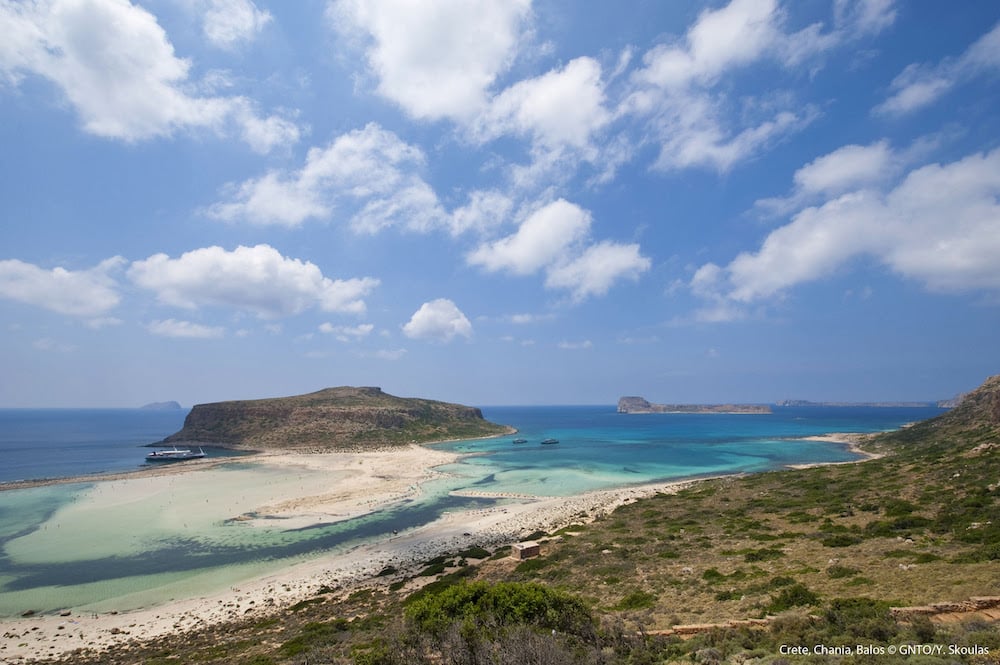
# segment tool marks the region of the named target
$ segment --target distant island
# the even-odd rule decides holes
[[[162,402],[155,402],[143,405],[144,406],[138,407],[142,410],[157,410],[161,411],[174,410],[180,410],[183,408],[177,401],[166,401]]]
[[[486,421],[478,408],[425,399],[403,398],[387,394],[377,387],[338,387],[298,396],[240,401],[230,401],[195,405],[187,416],[183,428],[157,444],[209,445],[244,450],[290,450],[313,451],[352,450],[456,439],[475,438],[510,433],[511,428]]]
[[[631,414],[670,413],[719,414],[768,414],[773,412],[769,405],[737,404],[652,404],[642,397],[634,396],[624,396],[619,399],[617,409],[618,413]]]
[[[783,400],[776,403],[777,407],[801,407],[808,406],[831,407],[866,407],[889,408],[924,408],[931,407],[952,408],[958,403],[959,397],[951,400],[931,401],[893,401],[871,402],[839,402],[831,401],[787,400]]]

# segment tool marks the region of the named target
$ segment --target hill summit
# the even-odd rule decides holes
[[[163,440],[165,444],[211,445],[244,450],[296,450],[305,451],[358,449],[504,434],[509,428],[486,421],[478,408],[425,399],[403,398],[387,394],[377,387],[334,387],[303,395],[289,397],[223,402],[195,405],[189,413],[181,430]]]
[[[997,445],[1000,441],[1000,374],[987,378],[978,388],[962,396],[956,406],[947,412],[934,418],[917,423],[912,426],[880,436],[877,440],[891,443],[895,442],[907,445],[938,445],[957,444],[963,447],[982,445]]]

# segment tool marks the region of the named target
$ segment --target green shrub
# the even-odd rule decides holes
[[[314,598],[305,599],[296,603],[289,607],[289,610],[293,612],[297,612],[311,605],[325,602],[325,599],[323,598],[314,597]]]
[[[821,544],[827,547],[847,547],[855,545],[861,542],[861,538],[852,535],[844,534],[835,534],[821,540]]]
[[[637,590],[630,593],[623,597],[619,603],[613,608],[621,611],[645,609],[655,605],[657,598],[655,594]]]
[[[579,599],[566,593],[535,583],[502,582],[492,585],[485,582],[473,582],[453,585],[437,593],[425,595],[407,606],[406,615],[419,630],[439,636],[454,622],[461,622],[465,625],[482,625],[491,624],[501,626],[527,625],[573,634],[590,634],[593,629],[593,618],[584,603]]]
[[[785,554],[781,548],[765,548],[763,549],[755,550],[748,552],[744,555],[745,561],[749,563],[756,562],[760,562],[778,559],[785,556]]]
[[[826,572],[831,579],[839,579],[854,576],[861,572],[859,569],[838,565],[833,565],[828,567]]]
[[[771,602],[766,608],[769,613],[776,613],[784,611],[794,607],[817,605],[819,601],[819,596],[800,583],[796,583],[782,589],[777,595],[772,598]]]
[[[704,571],[702,575],[702,579],[710,583],[715,583],[724,580],[726,576],[720,572],[715,568],[709,568]]]
[[[897,517],[908,515],[917,510],[917,506],[907,501],[899,499],[886,499],[883,504],[884,512],[886,516]]]
[[[825,618],[832,633],[858,639],[865,638],[883,642],[887,642],[898,633],[898,627],[890,612],[888,603],[867,598],[845,598],[831,601],[825,613]]]
[[[420,576],[433,576],[441,574],[445,571],[445,563],[435,563],[428,566],[417,575]]]
[[[771,589],[775,589],[790,585],[795,584],[795,579],[790,577],[784,576],[777,576],[768,581],[767,588]]]
[[[410,604],[426,596],[438,593],[450,587],[460,583],[473,574],[472,568],[462,568],[452,573],[447,574],[436,580],[424,586],[408,596],[403,604]]]
[[[246,661],[247,665],[274,665],[275,661],[268,656],[259,654],[252,657]]]
[[[530,574],[540,570],[550,565],[551,561],[541,558],[532,558],[522,562],[515,568],[515,572],[525,574]]]
[[[475,546],[477,547],[472,547],[463,551],[458,554],[459,557],[467,559],[486,559],[491,556],[491,552],[481,547]]]
[[[309,622],[303,626],[298,635],[282,644],[280,651],[285,657],[290,657],[316,647],[337,642],[339,635],[348,627],[348,622],[343,619],[337,619],[331,622]]]

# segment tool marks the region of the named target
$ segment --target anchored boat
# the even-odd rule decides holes
[[[175,445],[172,449],[166,450],[159,450],[149,453],[146,457],[146,462],[158,462],[181,461],[206,457],[206,455],[201,448],[196,452],[190,449],[178,449]]]

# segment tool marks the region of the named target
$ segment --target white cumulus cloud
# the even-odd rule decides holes
[[[703,10],[682,38],[653,47],[643,55],[641,67],[631,73],[631,90],[619,107],[618,114],[635,116],[646,121],[646,136],[660,145],[660,154],[653,167],[663,170],[707,168],[723,173],[811,123],[820,114],[815,107],[778,94],[764,95],[757,99],[733,100],[725,84],[734,73],[762,63],[793,69],[846,42],[876,33],[890,25],[896,16],[890,0],[838,0],[832,28],[817,22],[792,33],[784,25],[786,14],[775,0],[733,0],[725,6]]]
[[[212,205],[206,211],[209,216],[226,221],[243,221],[263,225],[298,226],[310,219],[329,219],[339,204],[348,209],[355,230],[371,233],[391,225],[422,231],[448,224],[447,217],[434,192],[418,174],[426,158],[420,149],[403,141],[395,134],[372,122],[363,128],[340,135],[325,148],[310,148],[302,168],[292,172],[271,171],[262,176],[229,187],[229,200]]]
[[[416,339],[427,339],[447,342],[458,336],[471,337],[473,330],[470,322],[452,300],[440,298],[423,304],[403,327],[404,334],[408,337]]]
[[[203,16],[203,32],[212,44],[222,49],[231,49],[239,45],[253,40],[274,17],[268,12],[260,10],[251,0],[206,0]]]
[[[488,93],[498,76],[510,66],[530,15],[530,0],[487,0],[473,3],[462,0],[444,0],[432,3],[415,3],[404,0],[335,0],[329,4],[329,13],[342,35],[362,38],[369,68],[378,80],[377,93],[397,104],[412,117],[420,119],[466,119],[478,113],[486,104]]]
[[[793,178],[796,185],[804,191],[811,193],[837,193],[859,185],[865,185],[876,182],[890,171],[892,156],[887,141],[883,140],[868,146],[852,145],[845,146],[817,159],[796,171]]]
[[[892,81],[891,87],[892,95],[874,109],[875,114],[902,115],[910,113],[935,102],[954,87],[986,73],[1000,71],[1000,23],[975,42],[959,57],[947,58],[935,64],[910,64]]]
[[[546,281],[547,287],[566,289],[570,291],[574,300],[580,301],[592,296],[605,295],[615,282],[624,278],[638,280],[641,274],[649,269],[651,265],[650,259],[642,256],[638,244],[619,244],[607,241],[603,241],[589,247],[578,257],[567,263],[555,266],[549,270]]]
[[[457,235],[469,230],[486,231],[500,226],[507,218],[513,205],[511,198],[507,195],[495,190],[474,190],[469,195],[467,204],[452,211],[449,220],[449,227],[452,233]]]
[[[491,272],[505,270],[521,275],[531,274],[563,257],[569,248],[584,238],[589,231],[592,222],[590,213],[578,206],[563,199],[559,199],[540,208],[526,218],[515,233],[490,243],[483,244],[467,256],[467,261],[473,265],[479,265]]]
[[[216,246],[190,251],[175,259],[161,253],[133,263],[128,272],[129,278],[138,286],[154,291],[162,303],[188,309],[206,306],[223,306],[251,312],[262,318],[275,318],[294,315],[314,307],[323,311],[361,314],[365,311],[364,297],[378,285],[379,280],[367,277],[342,280],[334,280],[324,276],[319,267],[310,262],[285,257],[272,247],[263,244],[252,247],[239,246],[231,252]]]
[[[590,243],[589,238],[592,218],[589,212],[575,204],[560,199],[536,209],[522,222],[515,233],[481,245],[466,256],[466,261],[490,272],[506,271],[516,275],[529,275],[545,270],[547,288],[568,290],[576,302],[591,296],[604,295],[616,281],[623,278],[636,279],[651,266],[650,260],[640,254],[640,247],[635,244],[624,245],[608,241]]]
[[[106,260],[89,270],[68,270],[62,267],[47,269],[15,259],[0,261],[0,297],[47,309],[61,314],[83,317],[99,317],[116,307],[121,299],[117,283],[111,274],[126,263],[125,259],[117,256]]]
[[[769,233],[757,251],[741,253],[727,265],[704,264],[689,283],[693,293],[713,303],[703,314],[718,313],[717,320],[739,317],[742,305],[774,298],[798,284],[827,277],[856,257],[870,257],[904,278],[921,282],[928,290],[944,292],[1000,291],[1000,272],[997,268],[1000,243],[1000,150],[974,154],[948,164],[930,164],[912,170],[894,187],[861,189],[836,195],[820,205],[799,210],[789,223]]]
[[[605,107],[606,100],[601,79],[601,65],[589,56],[571,60],[562,70],[554,70],[538,77],[517,82],[492,99],[489,109],[476,121],[482,138],[492,138],[509,133],[530,136],[536,144],[548,149],[567,146],[582,150],[592,149],[591,136],[611,120],[611,114]]]
[[[887,140],[883,140],[866,146],[851,144],[819,157],[797,170],[793,177],[794,189],[790,196],[758,200],[755,205],[764,210],[776,214],[787,214],[820,197],[830,196],[854,190],[880,186],[897,176],[908,156],[894,153]]]
[[[87,133],[132,142],[167,136],[180,129],[207,129],[221,133],[234,126],[255,150],[268,151],[279,142],[294,142],[300,136],[297,127],[285,118],[259,118],[251,101],[244,97],[205,97],[189,94],[191,61],[176,56],[172,44],[152,13],[125,0],[40,0],[32,3],[0,3],[0,64],[0,76],[15,84],[28,75],[41,76],[56,85],[79,116]],[[269,138],[262,138],[260,124],[270,127]]]

